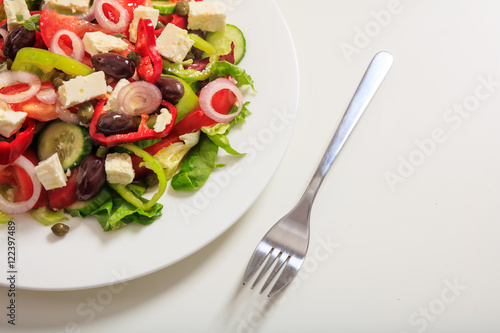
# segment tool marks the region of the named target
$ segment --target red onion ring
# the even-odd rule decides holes
[[[129,84],[120,89],[117,96],[117,103],[118,109],[129,115],[136,116],[144,114],[149,114],[157,110],[162,101],[162,94],[160,90],[157,86],[146,81],[137,81]]]
[[[0,196],[0,211],[1,211],[7,214],[12,214],[12,215],[24,213],[32,209],[37,202],[40,196],[41,190],[41,184],[35,172],[34,165],[25,157],[21,155],[18,159],[11,164],[16,165],[22,168],[27,172],[31,179],[33,186],[33,193],[31,197],[25,201],[19,202],[10,202],[5,199],[1,194]],[[0,166],[0,170],[4,168],[5,166]]]
[[[44,89],[40,89],[38,93],[36,94],[36,98],[41,102],[47,104],[55,104],[57,100],[58,96],[57,91],[53,88],[42,88]]]
[[[128,11],[119,3],[115,0],[95,0],[94,3],[94,8],[95,17],[97,21],[102,28],[111,32],[120,33],[124,32],[128,28],[130,19]],[[119,19],[117,23],[112,22],[111,20],[107,18],[104,12],[103,7],[104,4],[107,4],[115,8],[119,13]]]
[[[200,92],[199,99],[200,106],[201,108],[207,116],[220,123],[226,123],[231,121],[241,112],[243,105],[243,96],[241,92],[234,82],[226,78],[219,78],[207,84]],[[234,93],[236,97],[236,105],[238,106],[238,110],[234,113],[228,114],[227,115],[221,114],[214,109],[212,105],[212,100],[215,94],[220,91],[227,89]]]
[[[7,38],[8,34],[8,31],[2,28],[0,28],[0,34],[4,41],[5,42]],[[3,51],[3,48],[0,48],[0,57],[5,58],[5,55]]]
[[[40,89],[41,85],[40,78],[36,75],[30,72],[22,71],[17,71],[7,70],[9,71],[0,72],[0,89],[14,84],[21,83],[26,83],[30,86],[28,90],[16,94],[10,95],[0,93],[0,101],[8,103],[18,103],[23,102],[31,98],[36,95]]]
[[[83,43],[80,37],[73,32],[68,30],[59,30],[53,37],[50,43],[50,47],[49,48],[51,52],[67,56],[67,54],[63,51],[59,45],[59,41],[62,36],[68,36],[71,40],[73,51],[69,57],[80,62],[82,61],[85,53]]]
[[[55,111],[61,120],[67,123],[78,125],[80,124],[77,114],[75,114],[71,112],[67,109],[62,107],[60,103],[57,100]]]

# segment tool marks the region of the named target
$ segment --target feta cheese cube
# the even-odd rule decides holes
[[[157,39],[157,47],[160,55],[172,62],[177,63],[181,63],[184,59],[194,43],[194,40],[188,37],[188,33],[187,30],[182,29],[170,23],[169,23]]]
[[[129,40],[134,44],[137,40],[137,31],[138,25],[140,18],[147,19],[151,19],[153,26],[156,27],[158,20],[159,14],[159,10],[141,5],[134,9],[133,14],[133,18],[130,24],[129,29]]]
[[[14,134],[19,131],[27,116],[27,113],[23,112],[18,112],[11,110],[9,106],[6,103],[0,102],[0,135],[4,136],[4,137],[8,138]]]
[[[31,16],[29,10],[25,1],[23,0],[6,0],[3,1],[5,12],[6,13],[8,30],[10,31],[17,26],[21,24],[17,19],[16,15],[22,15],[24,20],[28,20]]]
[[[106,111],[118,111],[118,107],[117,98],[119,91],[124,87],[131,83],[126,79],[120,79],[117,83],[115,87],[112,91],[108,100],[104,107],[105,112]]]
[[[46,190],[64,187],[66,185],[67,179],[66,173],[64,171],[60,161],[57,153],[55,153],[45,160],[40,162],[35,168],[35,172],[38,178]]]
[[[107,87],[104,72],[98,71],[86,76],[79,76],[63,83],[58,89],[59,97],[59,101],[64,108],[67,108],[101,96],[107,93]]]
[[[84,47],[85,51],[92,56],[101,53],[105,53],[111,51],[115,51],[120,52],[126,50],[128,46],[126,42],[119,38],[118,38],[99,31],[95,32],[86,32],[82,40]]]
[[[71,13],[81,12],[83,13],[88,11],[89,10],[90,0],[46,0],[45,2],[49,7],[50,8],[58,8],[70,10],[73,12]]]
[[[194,30],[215,31],[225,31],[226,23],[226,9],[225,4],[219,1],[207,2],[204,1],[200,2],[189,2],[188,25],[188,29]]]
[[[106,156],[105,163],[105,170],[107,177],[107,181],[112,184],[128,184],[132,182],[135,176],[130,155],[122,153],[111,153]]]
[[[172,116],[168,109],[167,108],[163,108],[160,110],[161,114],[157,116],[156,121],[153,128],[155,132],[159,133],[164,131],[169,124],[170,124],[172,120]]]

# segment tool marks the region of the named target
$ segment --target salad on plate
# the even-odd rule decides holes
[[[69,229],[64,222],[69,216],[85,218],[94,215],[104,231],[114,230],[131,223],[149,224],[161,217],[163,206],[157,201],[164,195],[168,185],[179,191],[198,190],[218,165],[216,159],[219,150],[234,155],[243,155],[231,147],[227,136],[234,125],[243,123],[250,113],[244,100],[244,89],[253,89],[253,80],[239,65],[245,54],[245,37],[238,27],[226,22],[226,6],[220,1],[132,0],[4,0],[0,5],[0,91],[0,223],[8,223],[18,214],[28,213],[40,223],[49,226],[56,235],[64,235]]]

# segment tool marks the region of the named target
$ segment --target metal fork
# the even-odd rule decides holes
[[[260,291],[261,294],[275,278],[280,271],[282,271],[268,295],[269,297],[275,294],[285,287],[294,278],[304,261],[309,244],[310,224],[310,213],[315,196],[327,172],[330,168],[359,119],[384,79],[392,65],[393,59],[392,54],[385,52],[380,52],[375,55],[357,89],[322,159],[304,194],[294,208],[277,222],[265,235],[258,245],[252,256],[246,270],[243,281],[244,286],[264,263],[260,272],[251,287],[253,289],[273,266],[272,270]]]

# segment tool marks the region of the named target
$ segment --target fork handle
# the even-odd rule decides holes
[[[391,54],[387,52],[379,52],[374,57],[366,71],[344,115],[342,120],[333,137],[317,169],[310,182],[305,194],[312,202],[324,178],[343,146],[352,131],[386,76],[393,63],[393,58]]]

